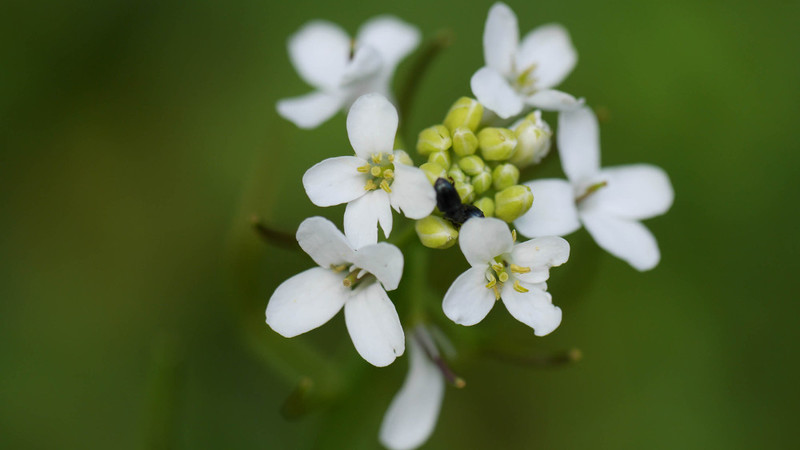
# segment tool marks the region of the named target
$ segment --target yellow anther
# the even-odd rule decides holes
[[[347,265],[345,264],[337,265],[331,264],[329,268],[335,272],[340,272],[344,271],[347,267]]]
[[[530,267],[525,267],[519,266],[515,264],[511,264],[510,266],[510,270],[515,273],[527,273],[531,271]]]
[[[351,287],[355,285],[360,279],[358,278],[358,274],[361,270],[355,270],[357,271],[350,272],[343,280],[343,285],[346,287]]]
[[[394,175],[393,170],[389,169],[385,169],[383,173],[383,177],[387,179],[393,179]]]
[[[377,189],[378,187],[371,179],[367,181],[367,182],[364,189],[368,191]]]
[[[499,277],[500,282],[504,282],[508,281],[509,277],[508,273],[504,271],[498,274],[498,279]]]
[[[517,233],[515,229],[512,229],[511,233],[513,242],[514,241],[515,243],[517,239]]]
[[[394,154],[392,153],[391,152],[388,156],[388,161],[390,162],[394,162],[395,158]]]
[[[384,179],[380,184],[381,189],[382,189],[387,193],[391,193],[392,191],[389,185],[387,180]]]
[[[357,171],[361,173],[367,173],[371,170],[370,169],[372,166],[368,164],[365,165],[357,168]]]
[[[521,293],[525,293],[529,291],[528,289],[520,285],[519,281],[517,280],[514,281],[513,287],[516,291]]]
[[[372,166],[370,171],[371,175],[375,177],[379,177],[381,174],[381,168],[378,166]]]
[[[493,286],[494,294],[495,294],[495,298],[496,300],[500,300],[500,293],[497,287],[498,286]]]
[[[383,155],[382,157],[382,153],[373,153],[371,156],[373,163],[378,164],[381,162]]]
[[[497,283],[496,279],[493,279],[484,287],[489,288],[493,288],[495,287]]]

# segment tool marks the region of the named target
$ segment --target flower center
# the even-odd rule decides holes
[[[604,180],[604,181],[599,182],[589,185],[581,195],[577,196],[575,200],[576,204],[580,204],[590,196],[599,190],[607,186],[608,182]]]
[[[385,156],[383,153],[376,153],[371,156],[370,161],[365,165],[357,168],[358,172],[368,174],[369,177],[365,185],[365,190],[371,191],[379,188],[383,189],[386,193],[391,193],[391,184],[394,179],[394,154],[388,152]]]
[[[519,266],[506,260],[501,256],[497,256],[489,263],[489,268],[486,272],[486,278],[488,283],[485,287],[494,291],[495,299],[499,300],[503,284],[512,280],[512,274],[518,274],[527,273],[532,270],[528,267]],[[517,279],[513,279],[513,288],[520,293],[528,292],[528,289],[522,286]]]
[[[354,265],[350,265],[348,269],[348,264],[343,264],[337,265],[331,264],[330,269],[336,272],[343,272],[347,269],[349,273],[344,277],[342,284],[346,287],[353,289],[359,284],[363,282],[373,275],[363,269],[359,268]]]
[[[535,63],[529,66],[520,72],[518,72],[515,79],[510,80],[512,84],[517,91],[526,95],[533,95],[537,90],[535,85],[538,80],[533,75],[537,66]]]

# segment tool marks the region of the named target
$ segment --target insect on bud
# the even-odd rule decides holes
[[[472,184],[465,182],[457,181],[454,185],[457,192],[463,203],[471,203],[475,198],[475,190]]]
[[[492,173],[492,177],[494,182],[494,188],[498,191],[500,191],[516,184],[519,180],[520,173],[518,168],[512,164],[507,163],[496,166]]]
[[[415,230],[422,244],[427,247],[438,249],[445,249],[454,245],[457,240],[458,232],[452,224],[446,220],[437,216],[431,215],[415,222]]]
[[[474,154],[478,147],[478,141],[477,137],[473,131],[466,127],[458,127],[452,134],[453,151],[459,156],[466,156]]]
[[[447,171],[447,175],[455,182],[462,182],[466,181],[466,174],[456,165],[454,165]]]
[[[467,97],[462,97],[452,105],[445,118],[444,124],[449,130],[453,131],[460,127],[465,127],[474,132],[477,130],[483,115],[483,106],[475,100]]]
[[[495,210],[495,203],[491,198],[487,197],[481,197],[472,204],[479,208],[483,212],[485,217],[493,217]]]
[[[436,125],[422,130],[419,134],[417,144],[417,151],[424,156],[435,152],[440,152],[448,150],[452,143],[449,131],[444,125]]]
[[[503,128],[484,128],[479,132],[478,137],[479,145],[483,158],[488,161],[501,161],[509,159],[513,154],[517,144],[517,140],[514,134],[511,130]]]
[[[513,185],[495,194],[495,216],[508,223],[512,222],[530,209],[533,201],[533,196],[529,187],[522,185]]]

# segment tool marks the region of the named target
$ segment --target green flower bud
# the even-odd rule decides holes
[[[477,130],[483,115],[483,106],[475,100],[467,97],[462,97],[454,103],[445,117],[444,124],[449,130],[453,131],[460,127],[467,127],[473,132]]]
[[[427,247],[438,249],[445,249],[450,247],[457,242],[458,232],[452,224],[446,220],[437,216],[431,215],[415,222],[415,230],[422,244]]]
[[[483,212],[485,217],[493,217],[495,210],[495,203],[491,198],[487,197],[481,197],[472,204],[479,208]]]
[[[435,152],[440,152],[448,150],[452,143],[449,131],[444,125],[436,125],[422,130],[419,134],[417,144],[417,151],[424,156]]]
[[[447,173],[448,176],[453,179],[454,182],[464,182],[467,178],[463,171],[456,165],[453,165]]]
[[[457,156],[466,156],[474,154],[478,147],[478,140],[473,131],[466,127],[459,127],[452,133],[453,149]]]
[[[481,194],[489,189],[492,185],[492,176],[487,168],[486,170],[477,175],[472,177],[472,184],[476,193]]]
[[[458,166],[468,175],[473,176],[483,172],[485,165],[484,161],[478,156],[473,156],[462,157],[458,162]]]
[[[533,196],[529,187],[522,185],[513,185],[495,194],[495,216],[510,224],[517,218],[521,216],[530,209],[533,201]]]
[[[479,146],[484,159],[488,161],[499,161],[506,160],[512,156],[517,144],[517,140],[514,134],[511,130],[503,128],[484,128],[478,134]]]
[[[548,124],[541,119],[541,111],[536,110],[519,123],[514,131],[518,141],[516,150],[510,159],[511,162],[521,168],[534,164],[538,164],[549,152],[551,147],[551,140],[552,132]]]
[[[397,163],[410,166],[414,166],[413,160],[410,157],[406,151],[402,150],[394,150],[393,156],[394,158],[394,162]]]
[[[471,203],[475,198],[475,191],[473,185],[469,183],[460,181],[456,181],[454,186],[458,193],[463,203]]]
[[[519,180],[520,173],[518,168],[512,164],[507,163],[499,165],[493,170],[492,175],[495,190],[500,191],[516,184]]]
[[[442,178],[446,178],[447,174],[444,168],[436,163],[429,162],[421,164],[419,168],[423,171],[431,184],[435,184],[436,180],[441,177]]]
[[[428,162],[435,163],[443,167],[450,167],[452,163],[452,159],[448,150],[439,152],[430,153],[428,158]]]

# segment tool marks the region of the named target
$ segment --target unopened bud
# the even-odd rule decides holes
[[[419,134],[417,144],[417,151],[424,156],[435,152],[440,152],[448,150],[452,143],[449,131],[444,125],[436,125],[422,130]]]
[[[397,163],[410,166],[414,165],[413,161],[406,151],[402,150],[394,150],[392,157],[394,163]]]
[[[518,168],[512,164],[506,163],[499,165],[493,170],[492,175],[494,187],[497,191],[500,191],[516,184],[519,180],[520,173]]]
[[[495,210],[495,203],[491,198],[487,197],[481,197],[472,204],[479,208],[483,212],[485,217],[493,217]]]
[[[463,203],[471,203],[475,198],[475,191],[473,186],[469,183],[460,181],[456,181],[454,186],[460,197]]]
[[[466,127],[458,127],[452,134],[452,141],[453,151],[459,156],[466,156],[474,154],[478,147],[478,139],[473,131]]]
[[[509,159],[513,154],[517,144],[517,140],[514,134],[511,130],[503,128],[484,128],[478,134],[479,145],[483,158],[488,161],[501,161]]]
[[[524,185],[513,185],[495,194],[495,216],[503,220],[508,223],[512,222],[530,209],[533,201],[533,195],[528,187]]]
[[[472,184],[476,193],[481,194],[489,189],[492,185],[492,176],[487,169],[476,175],[472,177]]]
[[[483,106],[475,100],[467,97],[462,97],[453,104],[445,117],[444,124],[449,130],[453,131],[460,127],[468,127],[472,132],[476,131],[480,123],[483,113]]]
[[[485,166],[484,161],[478,156],[473,156],[462,157],[458,162],[458,166],[462,169],[465,174],[472,176],[476,175],[482,172]]]
[[[515,135],[518,141],[516,150],[510,159],[511,162],[521,168],[525,167],[532,164],[537,164],[549,153],[551,146],[551,140],[552,132],[548,124],[541,119],[541,111],[536,110],[530,114],[515,127]]]
[[[437,163],[428,162],[422,164],[419,168],[423,171],[431,184],[435,184],[436,180],[441,177],[442,178],[447,176],[445,169]]]
[[[453,179],[454,182],[462,182],[466,181],[466,175],[457,165],[453,165],[447,172],[448,176]]]
[[[430,153],[428,157],[428,162],[435,163],[443,167],[450,167],[452,163],[452,159],[449,151],[443,151],[439,152]]]
[[[445,249],[454,245],[457,240],[458,232],[452,224],[446,220],[437,216],[431,215],[415,222],[415,230],[422,244],[427,247],[438,249]]]

